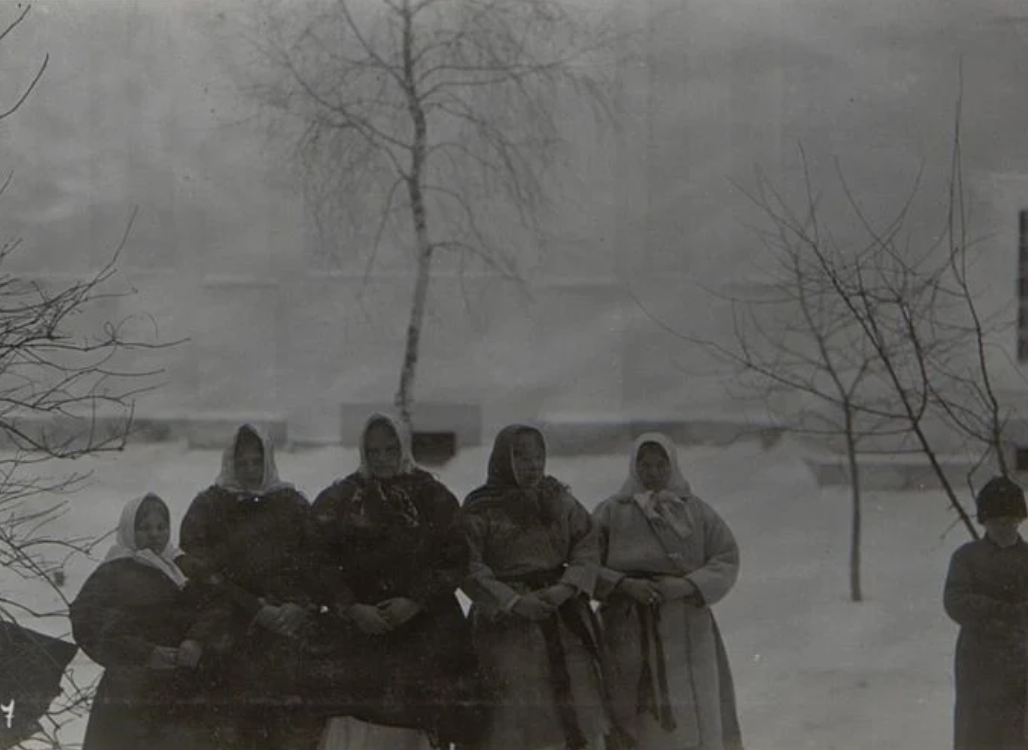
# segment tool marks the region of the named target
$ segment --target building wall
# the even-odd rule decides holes
[[[767,419],[761,407],[739,403],[727,394],[725,372],[696,341],[730,341],[731,310],[719,294],[763,281],[760,243],[752,229],[765,219],[746,196],[759,169],[781,188],[783,197],[802,207],[809,175],[841,240],[857,229],[837,179],[840,169],[870,215],[887,221],[921,173],[921,200],[908,222],[913,239],[925,243],[937,229],[948,172],[958,60],[964,60],[964,152],[976,230],[988,236],[990,250],[976,268],[984,300],[996,314],[1013,304],[1017,209],[1028,204],[1021,174],[1028,174],[1028,111],[1022,89],[1028,54],[1013,27],[982,21],[1010,11],[1002,0],[948,3],[931,9],[916,0],[892,3],[889,12],[837,0],[814,7],[796,0],[741,6],[640,0],[617,4],[623,45],[594,63],[613,78],[618,118],[608,131],[571,105],[560,114],[572,137],[557,201],[546,218],[547,242],[525,235],[518,253],[524,284],[508,283],[474,268],[463,275],[444,260],[434,281],[416,394],[425,401],[479,404],[487,430],[512,419],[595,420],[678,418]],[[25,253],[12,258],[10,269],[51,278],[86,274],[110,257],[134,205],[140,210],[113,285],[136,294],[109,304],[94,318],[130,319],[132,331],[178,347],[137,352],[132,364],[163,370],[164,387],[140,399],[139,412],[184,415],[278,413],[297,440],[326,441],[339,434],[340,404],[389,402],[396,387],[411,286],[401,247],[387,247],[366,279],[366,245],[315,232],[286,152],[234,86],[237,2],[155,4],[141,0],[95,3],[48,2],[4,60],[29,71],[39,49],[54,50],[49,80],[0,131],[17,179],[0,204],[5,233],[25,237]],[[1021,369],[1007,367],[1001,378],[1012,402],[1021,398]],[[989,351],[1004,366],[1012,336]]]

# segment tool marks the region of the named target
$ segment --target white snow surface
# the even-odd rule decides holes
[[[735,674],[744,739],[749,750],[896,750],[937,748],[951,743],[952,655],[957,628],[942,612],[941,595],[948,557],[967,537],[960,528],[954,528],[941,492],[873,492],[865,496],[864,585],[866,602],[849,602],[847,570],[850,503],[847,488],[818,488],[787,440],[765,452],[757,443],[682,450],[682,464],[696,491],[727,520],[740,542],[743,565],[738,586],[716,609]],[[93,469],[89,486],[71,498],[69,511],[51,531],[63,535],[100,535],[114,528],[124,502],[146,491],[155,491],[168,501],[176,528],[192,497],[215,478],[221,459],[216,451],[192,451],[177,443],[129,447],[124,453],[77,462],[75,470]],[[620,485],[626,470],[625,456],[553,458],[548,470],[568,484],[585,505],[591,508]],[[356,465],[356,453],[335,447],[276,455],[281,474],[311,497]],[[461,498],[484,478],[488,447],[465,450],[437,475]],[[45,608],[58,605],[49,589],[0,572],[3,594]],[[68,562],[65,595],[72,598],[108,547],[99,545],[92,559],[79,555]],[[70,626],[65,618],[22,622],[56,635],[68,636]],[[77,682],[97,676],[99,670],[80,652],[72,665]],[[84,718],[61,729],[62,747],[78,746],[85,724]]]

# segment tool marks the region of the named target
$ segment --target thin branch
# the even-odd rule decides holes
[[[49,55],[47,54],[29,85],[15,103],[11,107],[4,111],[0,112],[0,122],[15,113],[24,103],[35,88],[45,72],[49,61]]]

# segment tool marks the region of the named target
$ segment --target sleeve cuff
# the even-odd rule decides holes
[[[561,578],[561,583],[565,583],[574,587],[581,593],[592,595],[596,587],[597,577],[598,571],[581,565],[568,567]]]
[[[687,598],[695,601],[700,606],[707,606],[707,598],[701,586],[689,576],[686,576],[684,580],[690,582],[693,586],[694,590]]]
[[[695,587],[699,595],[706,604],[715,604],[725,597],[734,585],[734,578],[722,573],[713,573],[706,569],[700,569],[687,576],[685,580],[690,581]]]

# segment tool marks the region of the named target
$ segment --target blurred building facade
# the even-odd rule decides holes
[[[425,404],[454,405],[455,420],[477,420],[479,436],[511,420],[614,424],[632,420],[738,424],[767,422],[766,409],[734,400],[725,388],[725,372],[690,339],[729,340],[732,314],[718,294],[765,284],[752,225],[760,220],[743,193],[758,169],[795,192],[802,173],[797,146],[802,142],[815,178],[830,182],[841,163],[851,184],[881,213],[901,200],[923,166],[926,209],[912,221],[912,235],[927,235],[938,219],[950,142],[958,60],[963,54],[965,151],[975,226],[989,248],[978,270],[987,308],[1010,317],[1011,334],[992,343],[997,362],[1017,362],[1018,212],[1028,204],[1028,146],[1019,142],[1028,108],[1015,105],[1028,61],[1022,38],[1005,27],[966,27],[968,17],[999,16],[1004,3],[951,3],[940,13],[912,0],[861,16],[840,1],[813,12],[797,1],[754,5],[741,14],[722,6],[680,8],[678,3],[639,0],[619,9],[623,27],[637,33],[601,62],[616,82],[618,126],[601,133],[584,113],[569,112],[568,188],[553,211],[547,247],[526,243],[520,284],[441,262],[433,282],[415,393]],[[38,49],[60,49],[42,86],[3,133],[17,178],[2,207],[8,234],[26,238],[11,270],[57,281],[87,274],[108,259],[133,205],[141,212],[119,263],[116,284],[134,294],[106,302],[98,317],[130,321],[131,331],[180,346],[137,354],[139,366],[163,369],[164,386],[139,402],[138,414],[180,419],[264,417],[285,424],[291,442],[333,442],[345,434],[344,417],[392,399],[397,384],[413,280],[401,248],[386,248],[367,274],[367,247],[317,233],[282,155],[234,88],[222,55],[231,5],[126,1],[82,7],[48,4],[32,26],[31,37],[7,53],[29,69]],[[1005,368],[1001,387],[1009,400],[1022,397],[1020,367]]]

